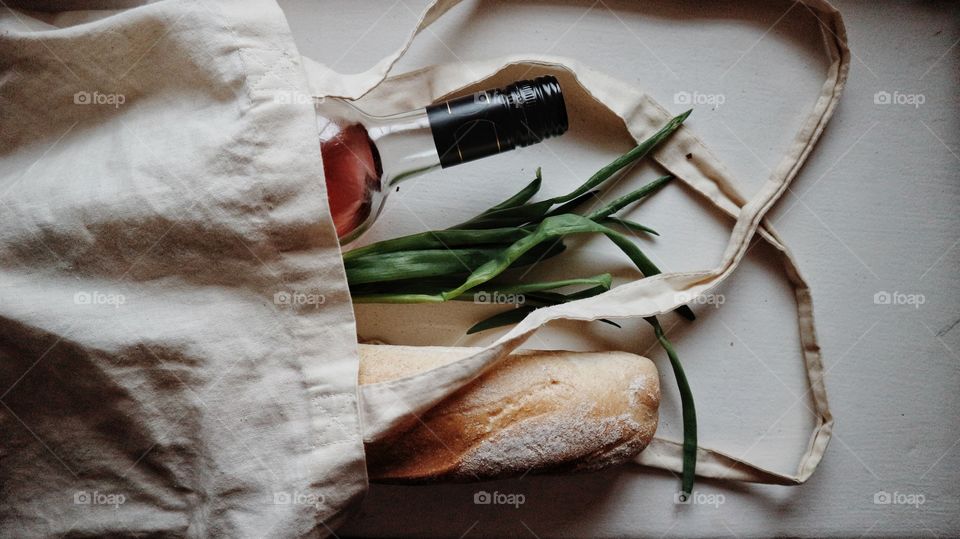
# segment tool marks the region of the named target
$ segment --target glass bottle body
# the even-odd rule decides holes
[[[433,138],[426,110],[421,109],[388,116],[372,116],[343,100],[328,98],[315,103],[329,204],[334,223],[341,243],[352,241],[364,232],[378,215],[387,196],[401,181],[440,167],[440,160]]]

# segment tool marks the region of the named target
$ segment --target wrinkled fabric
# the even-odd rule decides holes
[[[0,537],[145,535],[176,536],[282,537],[328,535],[367,486],[357,406],[356,380],[358,363],[353,316],[335,233],[328,212],[313,109],[298,54],[281,11],[272,1],[200,2],[172,0],[110,11],[34,12],[21,9],[0,11]]]

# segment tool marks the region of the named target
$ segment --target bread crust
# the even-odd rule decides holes
[[[433,407],[408,429],[366,446],[370,480],[390,482],[475,481],[541,472],[591,470],[630,460],[648,445],[657,428],[660,391],[657,369],[648,358],[624,352],[540,351],[516,352],[488,372]],[[409,376],[471,355],[477,348],[425,347],[360,345],[360,384],[376,383]]]

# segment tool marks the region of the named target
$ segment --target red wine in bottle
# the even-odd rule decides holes
[[[330,209],[341,244],[351,241],[364,232],[378,215],[387,194],[401,181],[438,168],[445,168],[528,145],[562,134],[568,129],[568,119],[560,85],[553,76],[545,76],[532,80],[519,81],[502,88],[483,91],[416,110],[388,116],[372,116],[341,99],[325,99],[315,104]]]

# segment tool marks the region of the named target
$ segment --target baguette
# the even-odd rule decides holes
[[[546,472],[593,470],[630,460],[648,445],[657,428],[660,391],[657,369],[648,358],[623,352],[524,351],[515,353],[423,414],[410,428],[366,445],[367,465],[371,480],[385,482],[475,481]],[[371,384],[409,376],[469,356],[478,348],[360,345],[360,384]]]

